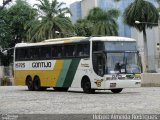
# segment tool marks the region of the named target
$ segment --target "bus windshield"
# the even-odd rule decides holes
[[[126,41],[128,42],[124,41],[119,41],[121,42],[115,41],[117,42],[113,41],[106,41],[108,42],[104,42],[104,44],[105,50],[114,51],[136,51],[137,50],[136,43],[135,41],[130,41],[132,42],[128,41],[130,42]]]
[[[140,57],[138,54],[137,48],[136,41],[107,41],[103,42],[95,41],[93,44],[93,67],[95,71],[98,75],[109,74],[121,73],[122,74],[137,74],[141,73],[141,62]],[[105,53],[104,55],[102,54]],[[103,57],[100,57],[101,56]],[[102,66],[104,67],[101,67]]]
[[[141,69],[138,57],[138,53],[136,52],[108,52],[106,53],[107,59],[107,71],[106,69],[107,73],[113,74],[111,73],[119,73],[132,74],[136,74],[141,72]]]

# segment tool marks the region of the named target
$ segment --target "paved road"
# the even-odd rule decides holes
[[[62,113],[69,114],[99,114],[97,113],[104,114],[155,114],[159,114],[160,112],[160,88],[156,87],[144,88],[137,88],[125,89],[119,94],[114,94],[109,91],[105,91],[99,92],[95,94],[85,94],[81,92],[72,92],[74,91],[66,92],[56,92],[51,89],[43,92],[29,91],[28,92],[26,87],[13,86],[9,87],[10,86],[6,87],[0,87],[0,114],[55,114],[64,114]]]

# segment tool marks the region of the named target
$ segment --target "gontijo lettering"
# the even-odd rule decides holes
[[[50,68],[51,66],[51,62],[33,62],[32,64],[32,68]]]

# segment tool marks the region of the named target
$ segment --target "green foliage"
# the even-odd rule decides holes
[[[152,23],[158,23],[158,19],[159,15],[157,10],[152,3],[142,0],[135,0],[134,2],[129,5],[126,9],[124,13],[124,22],[130,26],[133,27],[137,28],[140,31],[142,31],[147,27],[151,28],[156,25],[152,24],[136,24],[135,21],[147,22]]]
[[[11,28],[7,13],[8,12],[7,9],[1,9],[0,12],[0,46],[3,48],[11,47],[12,43],[13,45],[13,39],[12,41],[13,37],[11,33],[13,32],[12,31],[12,28]]]
[[[92,27],[92,23],[89,21],[85,19],[80,19],[76,22],[75,27],[75,31],[78,37],[79,36],[84,36],[88,37],[92,35],[91,29]]]
[[[36,13],[36,12],[26,1],[22,0],[16,0],[16,4],[10,7],[8,11],[8,12],[10,23],[12,30],[12,34],[15,39],[14,38],[14,43],[18,43],[24,41],[26,41],[26,33],[28,28],[25,29],[25,24],[26,24],[33,19],[34,19],[37,14]]]
[[[148,63],[148,52],[147,41],[146,28],[151,28],[155,26],[157,24],[152,24],[154,23],[158,23],[158,20],[159,16],[158,11],[154,6],[154,5],[147,1],[141,0],[136,0],[128,6],[125,11],[123,17],[124,15],[124,22],[130,26],[135,28],[139,30],[140,32],[143,31],[143,37],[144,37],[143,41],[144,47],[144,51],[143,55],[144,57],[143,70],[146,71],[147,71],[148,67],[147,69]],[[136,21],[139,21],[143,23],[138,24],[134,22]]]
[[[118,18],[119,14],[120,14],[118,10],[114,9],[111,9],[107,11],[103,10],[102,9],[97,7],[98,8],[94,8],[90,10],[88,15],[87,18],[93,25],[92,26],[92,35],[107,35],[109,36],[118,35],[118,25],[116,21]]]
[[[41,3],[34,5],[38,8],[37,10],[39,14],[39,18],[35,19],[31,21],[30,22],[30,23],[26,25],[31,27],[30,28],[28,31],[28,37],[31,41],[35,42],[37,41],[41,41],[45,39],[48,39],[57,37],[56,31],[60,32],[61,33],[61,37],[67,36],[69,33],[73,33],[74,31],[73,25],[72,24],[69,18],[64,16],[66,13],[70,14],[70,12],[68,8],[64,7],[61,6],[65,4],[64,3],[60,3],[56,1],[58,0],[53,0],[50,4],[49,0],[37,0]]]
[[[24,29],[25,24],[29,22],[31,20],[36,16],[36,12],[26,1],[22,0],[17,0],[15,4],[9,8],[4,8],[0,10],[0,44],[2,48],[7,48],[12,47],[17,43],[22,41],[26,41],[26,33],[28,28]]]

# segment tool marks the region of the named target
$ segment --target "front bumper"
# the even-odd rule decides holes
[[[141,87],[141,80],[112,80],[114,81],[110,80],[112,81],[105,81],[105,87],[110,89],[121,88],[134,88]]]
[[[96,88],[94,89],[110,89],[125,88],[136,88],[141,87],[141,80],[105,80],[107,81],[102,81],[101,86],[95,86]]]

